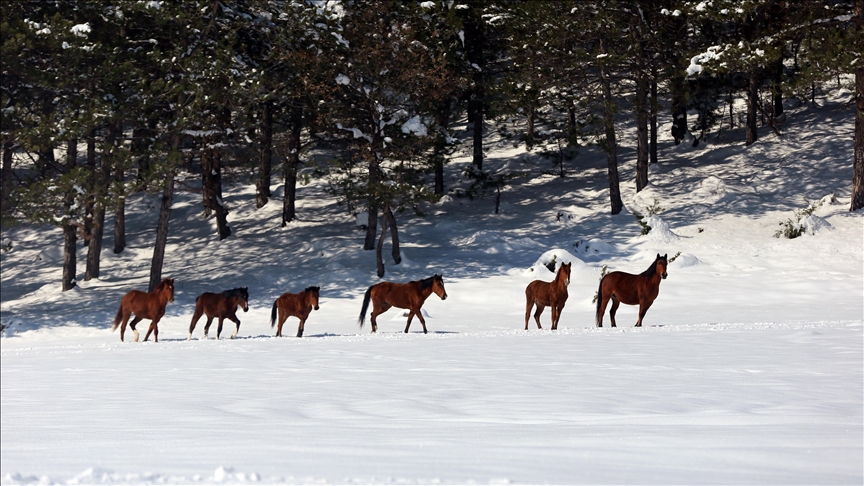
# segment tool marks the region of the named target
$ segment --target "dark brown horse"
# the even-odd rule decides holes
[[[271,313],[271,328],[275,326],[277,321],[277,310],[278,312],[278,326],[276,336],[281,338],[283,325],[289,316],[298,317],[300,320],[297,334],[297,338],[302,337],[304,329],[305,322],[312,310],[319,310],[319,295],[320,287],[312,286],[297,294],[287,293],[283,294],[274,302]]]
[[[408,333],[413,317],[417,316],[423,327],[423,332],[427,333],[425,321],[421,313],[421,307],[427,298],[434,292],[442,300],[446,300],[447,296],[442,275],[437,274],[432,277],[421,280],[402,283],[382,282],[369,287],[365,294],[359,319],[360,328],[363,327],[368,306],[371,299],[373,306],[371,315],[372,333],[377,332],[377,316],[394,307],[410,310],[404,333]]]
[[[195,326],[203,314],[207,314],[207,322],[204,328],[204,339],[209,339],[208,332],[214,318],[218,318],[217,335],[216,339],[220,339],[224,319],[228,319],[236,323],[235,332],[231,335],[231,339],[235,338],[239,332],[240,320],[235,316],[238,306],[242,307],[244,312],[248,312],[248,286],[225,291],[221,293],[213,293],[205,292],[196,298],[196,308],[190,326],[187,340],[191,340]]]
[[[174,279],[163,279],[152,292],[146,292],[135,290],[128,292],[122,299],[112,326],[112,332],[120,325],[120,338],[123,343],[126,326],[130,316],[134,313],[135,317],[129,324],[135,336],[135,341],[139,341],[139,334],[135,327],[143,318],[152,320],[144,341],[148,341],[151,331],[154,335],[154,340],[158,343],[158,322],[163,317],[168,302],[174,302]]]
[[[533,306],[537,306],[534,316],[538,329],[542,329],[539,318],[546,306],[550,306],[552,314],[552,330],[557,330],[558,323],[560,319],[561,313],[568,297],[567,287],[570,281],[571,264],[567,263],[560,266],[556,274],[555,279],[551,282],[545,282],[537,280],[533,281],[527,286],[525,291],[526,297],[525,330],[528,330],[529,317]]]
[[[618,271],[609,273],[602,278],[598,290],[596,320],[597,327],[602,327],[602,319],[608,302],[611,298],[612,304],[610,310],[611,327],[616,327],[615,314],[620,304],[639,305],[639,316],[635,327],[641,327],[643,318],[659,293],[660,280],[666,278],[668,262],[667,255],[661,257],[658,252],[656,259],[647,270],[638,275]]]

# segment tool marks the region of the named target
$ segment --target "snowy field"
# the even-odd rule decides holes
[[[790,106],[782,139],[763,129],[758,143],[744,148],[742,132],[727,130],[696,148],[660,137],[660,164],[651,167],[649,188],[635,194],[633,132],[622,129],[621,180],[626,209],[646,213],[649,206],[663,207],[646,237],[631,214],[609,215],[605,156],[595,148],[583,148],[561,180],[550,162],[502,140],[488,145],[488,170],[530,170],[530,176],[503,191],[501,214],[494,214],[494,200],[450,198],[426,208],[426,217],[398,214],[404,262],[396,266],[388,259],[386,280],[405,282],[443,273],[449,299],[428,298],[427,336],[416,321],[404,335],[405,316],[393,309],[380,317],[378,335],[356,325],[364,291],[376,282],[374,253],[361,250],[364,233],[318,182],[298,188],[298,222],[279,228],[282,185],[274,185],[275,201],[256,211],[253,184],[242,177],[224,190],[234,237],[218,242],[214,222],[202,219],[200,194],[180,189],[175,198],[164,275],[176,279],[177,293],[160,325],[160,343],[121,343],[109,327],[123,293],[147,287],[159,198],[136,195],[127,207],[128,249],[114,256],[108,219],[101,278],[61,294],[62,233],[54,227],[21,226],[3,232],[2,275],[2,389],[0,457],[1,483],[414,483],[775,484],[861,484],[864,480],[864,213],[848,213],[852,158],[853,115],[845,92],[814,106]],[[621,306],[617,328],[595,328],[593,300],[602,267],[639,274],[659,254],[678,255],[642,328],[634,328],[636,307]],[[190,342],[186,338],[196,295],[249,286],[250,310],[242,314],[238,339],[203,340],[203,321]],[[557,332],[549,331],[549,309],[541,318],[545,330],[524,329],[524,287],[533,280],[554,278],[544,265],[553,257],[573,265],[568,301]],[[276,296],[320,284],[321,307],[308,318],[304,338],[275,338],[268,319]],[[804,199],[822,203],[807,220],[813,232],[793,240],[773,237],[780,225],[805,207]],[[458,187],[460,170],[468,163],[468,148],[448,166],[447,187]],[[286,336],[296,334],[296,318],[286,323]]]

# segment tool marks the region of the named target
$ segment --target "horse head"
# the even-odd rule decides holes
[[[433,292],[441,298],[441,300],[446,300],[447,294],[444,286],[443,277],[441,274],[435,274],[433,277],[433,283],[432,288]]]
[[[668,257],[667,259],[668,254],[664,254],[662,258],[658,252],[655,262],[656,266],[656,271],[660,274],[662,279],[666,279],[667,277]]]
[[[556,280],[563,280],[565,286],[568,286],[570,282],[571,268],[571,263],[567,263],[560,266],[556,276]]]
[[[307,300],[308,304],[312,306],[314,310],[319,310],[319,299],[320,287],[316,286],[311,286],[306,289],[307,296]]]
[[[170,279],[166,278],[161,282],[157,288],[161,292],[168,291],[168,302],[174,302],[174,279]]]
[[[248,297],[249,299],[248,291],[248,287],[238,289],[241,298],[241,302],[240,303],[244,311],[244,312],[248,312]]]

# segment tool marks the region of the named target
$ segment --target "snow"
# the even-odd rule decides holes
[[[407,121],[401,126],[401,131],[406,134],[413,134],[419,137],[423,137],[427,136],[427,129],[426,125],[422,122],[419,115],[416,115]]]
[[[83,24],[78,24],[73,26],[70,30],[75,36],[82,37],[87,37],[87,34],[92,31],[88,23]]]
[[[385,241],[386,280],[403,282],[442,273],[449,298],[429,297],[423,308],[429,335],[415,321],[406,335],[404,311],[391,310],[381,316],[378,335],[356,325],[364,291],[376,281],[374,252],[361,250],[365,232],[355,226],[359,221],[331,196],[324,180],[298,187],[297,220],[281,228],[281,200],[256,209],[254,182],[226,177],[223,193],[234,235],[219,242],[212,222],[201,218],[200,191],[183,184],[176,191],[163,276],[176,279],[177,292],[160,325],[160,343],[122,343],[109,326],[123,293],[147,285],[160,195],[135,194],[127,198],[127,250],[102,253],[102,276],[60,293],[63,233],[54,226],[22,225],[3,231],[1,269],[3,336],[0,340],[0,480],[4,484],[460,483],[583,483],[861,484],[864,447],[864,219],[848,211],[854,117],[844,98],[834,97],[788,109],[783,139],[762,128],[759,142],[745,148],[742,128],[711,135],[699,148],[674,145],[664,123],[659,142],[660,163],[650,167],[650,186],[635,193],[635,128],[621,125],[621,191],[626,207],[642,211],[656,200],[662,211],[644,218],[653,228],[646,236],[631,213],[609,214],[606,156],[596,147],[583,147],[565,179],[543,173],[548,163],[505,140],[488,139],[484,168],[493,172],[516,162],[531,174],[501,192],[502,213],[494,214],[494,199],[449,197],[423,208],[426,215],[397,214],[404,262],[395,266]],[[616,328],[594,328],[595,295],[602,268],[640,274],[658,254],[677,255],[641,328],[634,328],[638,309],[621,305]],[[185,341],[197,295],[247,285],[251,296],[237,339]],[[549,310],[540,317],[545,329],[524,331],[524,289],[533,279],[552,280],[552,262],[572,263],[569,297],[557,331],[549,331]],[[309,316],[303,338],[276,338],[268,320],[275,297],[320,284],[320,309]],[[804,201],[822,201],[811,213],[816,230],[791,240],[773,236],[778,224],[807,207]],[[448,189],[471,162],[471,146],[465,146],[446,167]],[[110,216],[103,246],[112,248]]]

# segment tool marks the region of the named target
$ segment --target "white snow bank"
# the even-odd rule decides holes
[[[585,255],[593,255],[610,254],[616,252],[615,248],[599,238],[593,238],[588,240],[579,240],[574,245],[574,249],[578,254]]]
[[[667,223],[663,219],[656,215],[653,215],[645,218],[645,223],[652,228],[649,233],[643,236],[643,238],[649,241],[666,243],[673,242],[679,239],[678,235],[672,232]]]

